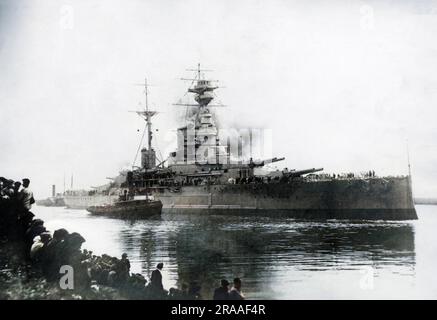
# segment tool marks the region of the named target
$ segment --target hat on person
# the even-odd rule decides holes
[[[230,284],[226,279],[222,279],[221,282],[221,286],[224,287],[229,285]]]

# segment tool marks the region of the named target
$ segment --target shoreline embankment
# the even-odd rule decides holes
[[[195,292],[185,292],[172,287],[168,292],[162,288],[155,288],[143,275],[136,273],[130,273],[130,263],[126,255],[118,258],[103,254],[98,256],[87,250],[80,248],[85,240],[80,234],[75,232],[71,233],[65,229],[60,229],[50,232],[44,225],[44,221],[36,218],[30,209],[29,203],[23,200],[23,192],[19,192],[19,188],[14,189],[14,182],[3,178],[0,199],[0,299],[91,299],[95,300],[106,299],[134,299],[138,300],[175,299],[187,299],[194,300],[199,298]]]

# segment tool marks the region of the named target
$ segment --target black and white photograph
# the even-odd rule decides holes
[[[437,0],[314,0],[310,1],[278,0],[0,0],[0,300],[130,300],[166,302],[164,315],[205,318],[209,315],[268,315],[273,308],[263,302],[274,300],[437,300]],[[215,308],[201,307],[204,300],[212,300]]]

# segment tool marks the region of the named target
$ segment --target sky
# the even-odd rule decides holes
[[[188,85],[179,78],[190,76],[186,69],[200,65],[215,71],[207,75],[220,80],[219,99],[228,106],[216,110],[221,125],[232,128],[255,128],[272,131],[273,156],[287,158],[276,166],[302,169],[322,166],[328,173],[374,171],[380,175],[402,175],[408,172],[407,145],[411,162],[414,196],[437,198],[437,1],[411,0],[389,1],[300,1],[278,0],[264,1],[152,0],[58,1],[50,0],[16,1],[0,0],[0,175],[14,179],[29,177],[36,198],[49,197],[52,183],[62,192],[65,177],[67,189],[74,174],[74,188],[87,188],[105,183],[121,169],[132,166],[145,123],[131,111],[139,109],[144,97],[142,87],[134,85],[148,79],[150,85],[149,105],[160,112],[154,119],[155,147],[163,159],[175,147],[176,129],[181,123],[182,107],[173,106],[185,93]]]

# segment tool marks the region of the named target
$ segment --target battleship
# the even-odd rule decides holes
[[[247,160],[241,158],[241,150],[244,146],[243,139],[237,139],[237,156],[229,138],[223,139],[213,108],[224,106],[216,103],[215,90],[219,88],[215,80],[207,79],[200,65],[195,69],[188,69],[195,72],[191,79],[182,79],[191,81],[186,94],[191,94],[195,103],[175,103],[191,109],[191,116],[182,127],[177,129],[177,150],[169,154],[168,159],[158,159],[152,144],[152,118],[157,115],[156,111],[149,110],[147,80],[145,84],[145,109],[136,113],[146,120],[147,146],[141,149],[141,166],[122,172],[109,183],[93,190],[79,192],[71,191],[63,196],[66,206],[72,208],[86,208],[115,202],[125,189],[139,197],[146,195],[162,202],[162,212],[173,214],[192,214],[279,215],[299,219],[400,220],[418,219],[413,201],[410,169],[408,175],[379,177],[372,170],[362,175],[346,174],[322,174],[323,168],[271,170],[262,170],[277,162],[284,161],[284,157],[273,157],[266,159],[255,159],[251,157]]]

